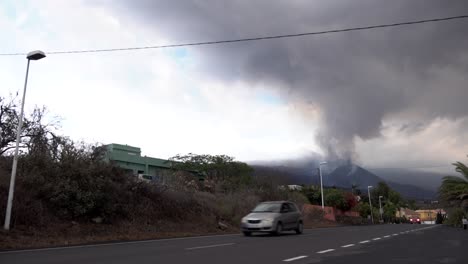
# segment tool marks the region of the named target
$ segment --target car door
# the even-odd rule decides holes
[[[287,229],[289,224],[288,221],[289,221],[288,216],[289,211],[287,206],[286,203],[282,203],[281,205],[280,214],[278,221],[279,222],[281,222],[283,226],[283,229]]]
[[[293,209],[290,205],[289,203],[284,203],[282,206],[282,211],[283,225],[285,229],[290,229],[294,228],[295,224],[295,221]]]
[[[296,205],[292,203],[288,203],[290,208],[291,222],[292,228],[296,228],[301,218],[301,214]]]

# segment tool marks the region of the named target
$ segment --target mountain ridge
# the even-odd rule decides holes
[[[358,190],[367,191],[367,186],[375,186],[380,182],[385,182],[393,189],[407,199],[424,200],[434,199],[437,196],[435,191],[410,184],[392,181],[388,179],[384,179],[362,167],[349,162],[343,165],[339,165],[329,173],[325,170],[322,173],[324,186],[331,187],[333,186],[346,189],[351,189],[354,184]],[[286,165],[252,165],[255,169],[276,177],[281,184],[319,184],[320,182],[318,171],[313,162],[302,166],[295,167]]]

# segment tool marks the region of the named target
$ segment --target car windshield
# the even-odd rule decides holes
[[[281,207],[281,204],[279,203],[263,203],[258,205],[251,211],[254,212],[279,212]]]

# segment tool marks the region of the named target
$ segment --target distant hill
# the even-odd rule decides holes
[[[403,184],[415,185],[419,187],[433,191],[437,191],[442,182],[442,177],[449,175],[457,175],[457,173],[452,171],[454,169],[447,169],[447,172],[436,172],[426,171],[414,169],[370,169],[368,170],[377,175],[381,178],[387,181],[391,181]]]
[[[404,198],[420,200],[432,199],[437,196],[435,190],[430,190],[409,184],[405,184],[384,179],[369,171],[359,166],[348,163],[337,167],[328,174],[325,169],[323,172],[323,185],[329,187],[333,186],[346,189],[351,189],[352,185],[356,185],[359,190],[367,191],[367,185],[376,186],[379,182],[384,181],[393,189],[401,194]],[[269,165],[265,164],[261,165],[253,165],[257,174],[270,175],[282,184],[319,184],[319,177],[317,167],[314,163],[302,163],[301,166],[277,165]]]
[[[379,182],[384,181],[393,189],[401,194],[404,198],[419,199],[432,199],[436,196],[436,192],[412,185],[408,184],[403,184],[383,179],[371,172],[359,166],[351,164],[347,164],[337,168],[326,177],[326,185],[344,188],[350,188],[354,184],[359,189],[367,191],[367,186],[376,186]]]

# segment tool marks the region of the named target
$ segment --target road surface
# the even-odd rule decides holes
[[[109,264],[130,263],[142,264],[179,263],[292,263],[296,264],[311,263],[361,263],[365,264],[386,263],[468,263],[468,231],[437,225],[378,225],[374,226],[353,226],[307,230],[302,235],[286,234],[281,236],[259,235],[251,237],[244,237],[240,235],[228,235],[142,241],[43,249],[0,252],[0,263],[14,263],[18,264],[35,263],[61,263],[72,264],[95,263]]]

